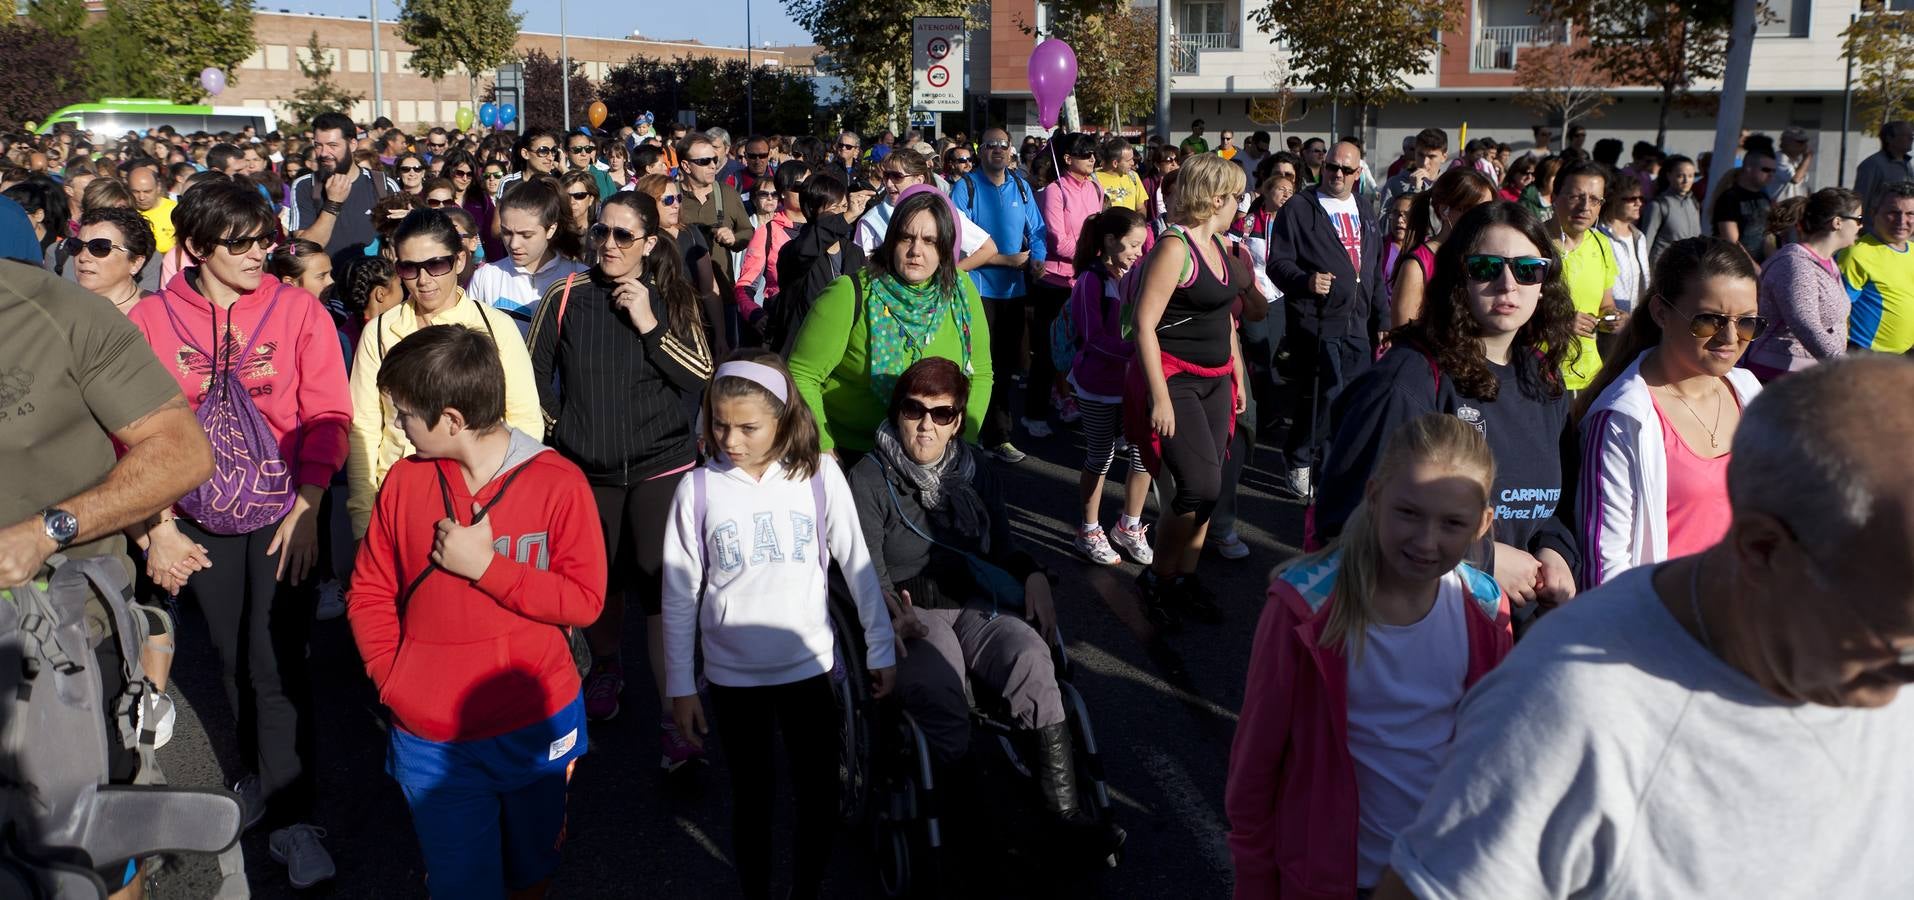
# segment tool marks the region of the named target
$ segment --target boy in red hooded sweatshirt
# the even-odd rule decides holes
[[[579,677],[568,644],[569,630],[595,622],[603,607],[606,566],[603,539],[589,486],[578,467],[504,421],[505,374],[490,337],[460,326],[431,326],[406,337],[387,354],[377,380],[417,452],[394,466],[383,483],[357,562],[347,608],[350,624],[379,696],[393,713],[388,768],[407,796],[434,897],[541,896],[560,860],[569,767],[588,747]]]

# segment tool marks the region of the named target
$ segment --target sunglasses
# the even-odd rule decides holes
[[[584,201],[591,197],[590,193],[585,191],[578,191],[574,192],[567,192],[569,197],[575,202]]]
[[[1506,257],[1495,255],[1477,254],[1466,256],[1464,261],[1466,276],[1478,283],[1486,283],[1494,281],[1500,277],[1505,267],[1520,285],[1532,286],[1542,283],[1547,276],[1551,261],[1543,257]]]
[[[663,206],[669,207],[678,205],[680,201],[680,195],[676,194],[668,194],[660,197],[658,202]]]
[[[984,142],[983,146],[987,149],[1006,149],[1010,147],[1010,142],[1003,140],[991,140]]]
[[[1332,163],[1324,163],[1322,167],[1325,174],[1335,173],[1346,176],[1353,175],[1360,171],[1359,167],[1344,166]]]
[[[887,171],[882,173],[882,180],[888,183],[900,182],[905,179],[911,176],[904,172],[894,171]]]
[[[595,152],[595,148],[590,145],[575,145],[568,148],[569,152],[573,154],[587,154]]]
[[[594,244],[603,244],[609,240],[621,249],[629,248],[639,239],[639,235],[626,228],[606,225],[601,223],[590,227],[587,232],[588,240]]]
[[[705,156],[707,157],[691,158],[684,159],[686,163],[702,167],[715,165],[718,161],[718,157],[714,156]]]
[[[530,151],[533,155],[544,157],[553,157],[557,155],[559,149],[554,145],[547,145],[531,148]]]
[[[935,407],[928,407],[915,399],[907,398],[900,404],[899,412],[904,419],[911,421],[920,421],[928,414],[934,424],[941,426],[947,426],[953,423],[961,412],[955,405],[943,405]]]
[[[956,157],[952,157],[951,162],[954,165],[969,165],[973,163],[973,158],[970,156],[960,156]]]
[[[859,144],[841,143],[838,145],[838,149],[843,150],[857,151],[861,148]]]
[[[484,174],[483,178],[488,181],[496,180],[500,180],[504,178],[504,172],[499,172],[489,171]]]
[[[428,143],[428,147],[434,150],[442,150],[447,148],[449,144],[442,142],[438,142],[434,143]]]
[[[256,247],[260,249],[270,249],[274,242],[274,236],[269,233],[251,237],[226,238],[216,239],[212,242],[226,249],[233,255],[242,255]]]
[[[455,169],[450,173],[450,177],[457,179],[468,179],[473,176],[473,172],[468,169]]]
[[[430,277],[441,277],[450,273],[456,260],[456,256],[446,255],[419,261],[400,261],[395,266],[396,273],[402,281],[416,281],[422,272]]]
[[[78,256],[82,249],[96,258],[104,258],[110,255],[113,250],[124,250],[131,256],[130,249],[105,238],[98,238],[84,241],[78,238],[67,238],[63,244],[69,257]]]
[[[751,153],[747,152],[745,155],[747,159],[756,160],[765,160],[770,158],[770,154],[768,152],[764,153]]]
[[[1740,342],[1751,342],[1766,330],[1768,319],[1761,315],[1735,317],[1720,313],[1702,312],[1689,317],[1689,332],[1694,338],[1707,340],[1715,337],[1732,324]],[[1673,303],[1658,297],[1662,303],[1679,314],[1679,310]]]
[[[424,167],[415,165],[409,165],[405,166],[400,166],[398,171],[402,173],[418,173],[424,171]]]
[[[757,200],[770,200],[775,201],[781,199],[778,193],[760,192],[753,195]]]
[[[452,206],[456,204],[456,200],[449,198],[442,199],[428,198],[426,200],[427,205],[432,208],[440,208]]]

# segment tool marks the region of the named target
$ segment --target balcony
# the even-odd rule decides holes
[[[1566,40],[1566,32],[1562,26],[1541,24],[1479,26],[1473,46],[1472,70],[1484,72],[1513,72],[1517,66],[1519,48],[1560,43]]]
[[[1173,34],[1171,41],[1171,75],[1183,76],[1198,75],[1200,70],[1200,54],[1206,51],[1240,51],[1240,35],[1235,33],[1199,33],[1195,34]]]

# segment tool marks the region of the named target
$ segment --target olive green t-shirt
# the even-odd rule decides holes
[[[114,467],[117,457],[111,434],[151,413],[179,395],[178,385],[161,365],[140,331],[106,299],[44,270],[10,261],[0,261],[0,474],[0,528],[15,524],[98,485]],[[64,551],[74,558],[124,552],[124,540],[116,534]]]

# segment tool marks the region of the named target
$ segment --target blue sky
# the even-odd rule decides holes
[[[642,0],[565,0],[570,33],[603,37],[627,37],[635,28],[648,38],[665,39],[695,38],[706,43],[737,46],[745,43],[744,3],[751,2],[752,42],[781,44],[810,43],[810,37],[789,18],[779,0]],[[255,8],[265,11],[285,10],[343,16],[368,15],[370,3],[333,0],[255,0]],[[514,0],[515,9],[524,14],[524,30],[557,33],[559,29],[558,0]],[[397,18],[399,0],[379,0],[380,15],[387,19]]]

